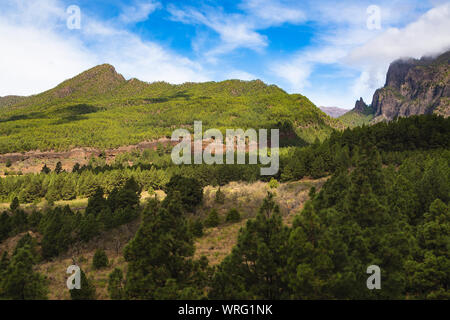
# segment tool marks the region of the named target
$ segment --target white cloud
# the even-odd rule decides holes
[[[240,6],[243,9],[251,16],[257,17],[260,21],[260,24],[269,26],[278,25],[286,23],[290,23],[295,24],[306,21],[306,16],[303,11],[302,11],[297,8],[291,7],[283,4],[278,1],[268,0],[248,0],[243,2]]]
[[[257,50],[267,46],[267,38],[256,32],[253,22],[248,20],[243,16],[239,14],[226,14],[220,9],[207,8],[202,12],[193,8],[179,9],[170,5],[168,9],[171,14],[173,20],[187,24],[204,25],[213,30],[220,36],[221,42],[218,46],[206,52],[205,56],[213,56],[231,51],[239,47],[242,47]]]
[[[131,23],[135,23],[147,20],[148,16],[156,10],[162,7],[160,3],[152,0],[150,1],[142,1],[138,2],[131,6],[125,7],[119,17],[119,21],[127,24]]]
[[[38,93],[51,88],[63,81],[95,65],[102,63],[109,63],[115,66],[126,77],[137,77],[145,81],[152,81],[163,80],[175,83],[180,83],[188,81],[203,81],[210,80],[209,76],[200,65],[163,47],[156,43],[142,40],[137,36],[123,29],[116,28],[113,21],[108,23],[96,20],[82,12],[82,22],[80,30],[69,30],[65,27],[66,9],[61,2],[54,0],[41,0],[31,2],[30,7],[25,6],[29,3],[19,0],[9,0],[0,14],[0,41],[2,45],[2,53],[0,61],[0,96],[12,94],[26,95]]]
[[[396,59],[409,57],[418,58],[427,55],[431,55],[440,53],[450,48],[450,3],[445,4],[430,10],[416,21],[409,24],[402,28],[390,28],[364,44],[351,51],[345,61],[349,65],[358,68],[362,70],[361,76],[357,80],[353,88],[354,91],[360,90],[362,92],[372,92],[383,85],[385,80],[385,76],[390,63]]]
[[[25,95],[37,93],[48,89],[56,85],[60,82],[87,68],[92,67],[95,63],[95,57],[82,47],[81,43],[75,38],[57,33],[51,26],[56,27],[65,13],[65,8],[61,7],[56,1],[42,1],[41,6],[36,2],[17,1],[8,1],[0,13],[0,43],[2,43],[2,50],[0,62],[0,96],[12,94]]]
[[[305,15],[301,10],[292,8],[281,3],[275,0],[248,0],[242,2],[239,6],[245,13],[224,13],[222,8],[217,8],[205,7],[200,9],[196,8],[179,8],[172,5],[168,9],[171,14],[174,21],[178,21],[186,24],[203,25],[215,31],[219,36],[221,41],[218,45],[211,49],[207,49],[205,55],[210,61],[214,61],[214,57],[230,52],[238,48],[246,48],[259,51],[268,45],[268,38],[257,31],[266,29],[272,26],[277,26],[286,23],[296,24],[305,21]],[[198,47],[199,43],[194,45]]]
[[[270,69],[275,77],[282,80],[290,92],[296,92],[300,91],[312,97],[313,101],[321,105],[330,105],[330,97],[344,104],[339,106],[351,107],[361,95],[367,103],[371,102],[373,92],[384,85],[387,70],[391,62],[402,57],[412,57],[419,58],[424,55],[439,53],[450,48],[450,6],[448,2],[421,15],[417,14],[422,4],[418,2],[384,2],[380,3],[383,30],[368,30],[366,26],[366,8],[369,3],[360,3],[356,5],[338,3],[332,6],[330,2],[315,2],[316,6],[309,12],[309,18],[315,21],[321,25],[321,32],[317,34],[310,47],[303,49],[295,54],[271,63]],[[341,71],[346,69],[349,75],[356,71],[360,74],[342,91],[335,92],[331,89],[337,85],[332,83],[314,88],[310,86],[311,78],[317,76],[314,71],[323,64]]]
[[[258,77],[250,73],[240,70],[232,70],[232,71],[227,73],[226,78],[229,79],[235,79],[244,80],[246,81],[258,79]]]
[[[297,92],[304,89],[310,85],[309,78],[317,64],[330,64],[337,63],[340,59],[346,55],[345,51],[341,49],[333,47],[323,47],[325,48],[303,50],[297,53],[292,57],[286,61],[278,62],[273,63],[270,67],[271,72],[281,79],[287,82],[290,89],[290,91]]]
[[[388,63],[395,59],[403,57],[414,57],[418,58],[422,56],[440,52],[450,47],[450,2],[448,4],[434,8],[430,10],[416,21],[409,24],[403,28],[391,28],[366,43],[362,46],[357,48],[350,53],[348,59],[352,63],[364,64],[371,63]]]

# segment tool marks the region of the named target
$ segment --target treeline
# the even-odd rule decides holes
[[[200,236],[203,226],[214,226],[214,217],[198,218],[192,223],[187,217],[202,201],[205,176],[187,177],[186,171],[179,175],[173,175],[163,188],[168,196],[162,201],[151,198],[142,210],[137,206],[141,185],[132,179],[126,181],[123,188],[113,189],[106,199],[101,189],[95,189],[89,200],[85,214],[74,214],[67,208],[56,208],[46,213],[35,212],[28,216],[20,210],[17,199],[11,203],[12,214],[4,213],[1,217],[10,227],[7,236],[30,229],[42,232],[42,259],[48,259],[61,254],[75,241],[87,241],[103,230],[129,221],[141,212],[142,220],[139,230],[124,250],[124,258],[128,264],[127,271],[116,269],[109,275],[108,291],[113,299],[449,299],[450,259],[448,247],[450,236],[450,155],[447,141],[435,141],[432,136],[448,132],[447,119],[428,115],[421,119],[402,119],[390,124],[378,124],[381,142],[365,140],[365,130],[378,130],[364,128],[337,134],[325,142],[308,147],[309,151],[326,150],[340,144],[349,150],[349,161],[333,167],[324,167],[333,174],[318,192],[312,187],[309,200],[290,226],[283,224],[281,214],[272,194],[268,194],[255,218],[248,220],[245,227],[241,229],[235,246],[229,255],[216,267],[210,266],[205,258],[195,259],[194,236]],[[10,292],[14,279],[22,279],[15,270],[19,264],[13,253],[10,258],[6,254],[2,279],[0,293],[5,297],[25,298],[39,295],[26,295],[21,292]],[[369,290],[366,285],[367,266],[378,265],[381,271],[381,290]],[[415,124],[425,133],[416,134],[398,140],[393,132]],[[84,277],[88,291],[85,298],[94,298],[91,285]],[[397,151],[401,156],[392,163],[387,156]],[[130,212],[129,218],[121,218],[120,212]],[[429,139],[430,144],[421,143],[422,139]],[[40,283],[39,276],[35,275],[35,282]],[[222,197],[216,194],[217,202]]]
[[[133,178],[142,190],[152,193],[156,190],[163,189],[173,176],[195,177],[203,186],[210,185],[223,185],[233,181],[257,181],[260,177],[259,165],[203,165],[190,165],[172,166],[165,169],[158,169],[152,166],[148,169],[141,169],[141,166],[125,167],[119,168],[110,166],[90,169],[82,169],[78,172],[72,172],[29,174],[22,176],[8,176],[0,179],[0,202],[10,202],[16,197],[23,203],[39,202],[44,198],[51,203],[60,200],[71,200],[77,198],[84,198],[92,196],[97,188],[102,188],[107,195],[115,188],[123,187],[128,179]]]
[[[138,217],[140,212],[139,202],[141,189],[133,179],[129,179],[122,188],[114,188],[106,199],[101,188],[97,188],[94,193],[88,200],[88,204],[84,213],[74,213],[69,206],[61,207],[50,207],[42,211],[33,210],[29,215],[19,208],[19,202],[16,197],[11,204],[10,212],[3,212],[0,216],[0,241],[20,233],[31,230],[42,235],[41,246],[42,258],[47,260],[65,253],[70,246],[78,242],[86,242],[97,236],[102,232],[127,223]]]
[[[399,165],[406,159],[427,150],[434,154],[447,153],[450,146],[450,118],[434,115],[423,115],[397,119],[389,123],[383,122],[370,126],[364,126],[342,131],[335,131],[322,144],[318,141],[306,148],[292,148],[287,156],[280,158],[281,164],[280,179],[284,181],[296,180],[306,176],[317,178],[330,174],[340,169],[355,166],[361,153],[360,151],[372,146],[376,147],[380,154],[383,164]]]
[[[163,189],[172,176],[177,175],[194,178],[204,185],[223,185],[232,181],[244,181],[251,182],[269,179],[260,175],[260,165],[185,165],[177,166],[172,163],[169,154],[170,148],[159,145],[156,151],[133,152],[119,155],[113,164],[107,165],[103,157],[92,158],[88,165],[82,166],[76,164],[70,173],[57,168],[52,171],[44,165],[41,175],[28,174],[23,176],[8,176],[0,179],[0,201],[9,202],[16,196],[22,204],[39,201],[43,198],[52,201],[90,197],[99,186],[108,194],[115,188],[122,187],[127,179],[132,178],[137,182],[141,189],[151,192],[157,189]],[[370,146],[375,146],[380,153],[383,164],[399,165],[407,158],[420,154],[425,150],[437,156],[442,153],[448,154],[450,145],[450,119],[434,115],[405,117],[389,123],[379,123],[372,126],[336,131],[322,143],[317,140],[314,144],[301,148],[295,147],[283,148],[280,153],[280,169],[275,178],[284,181],[298,180],[304,177],[319,178],[331,174],[337,170],[355,166],[361,151]]]
[[[426,157],[409,159],[397,170],[392,167],[382,168],[381,158],[375,147],[361,152],[360,160],[352,172],[338,170],[317,194],[313,188],[310,193],[311,198],[290,227],[283,224],[281,214],[272,194],[268,194],[255,219],[249,220],[239,234],[237,243],[229,255],[215,268],[209,267],[205,259],[194,260],[193,236],[189,234],[189,230],[180,198],[173,196],[160,203],[152,200],[148,205],[140,230],[124,251],[124,256],[129,265],[125,280],[117,289],[120,295],[115,298],[132,299],[384,299],[449,299],[450,262],[448,243],[450,235],[450,173],[447,159]],[[381,290],[369,290],[366,285],[368,275],[365,270],[373,264],[381,268]]]
[[[6,251],[2,253],[0,263],[0,299],[43,299],[47,297],[47,279],[33,270],[33,265],[63,255],[70,247],[74,247],[78,242],[86,242],[98,236],[103,232],[129,222],[140,216],[142,209],[139,205],[140,191],[139,186],[133,179],[129,179],[121,189],[114,189],[106,199],[102,189],[98,188],[88,200],[88,204],[84,213],[75,213],[67,206],[63,207],[49,208],[43,212],[37,211],[27,214],[19,208],[19,203],[16,197],[11,204],[10,212],[4,212],[0,217],[0,241],[24,231],[28,231],[18,242],[11,255]],[[170,207],[171,213],[176,213],[180,219],[171,219],[165,227],[174,228],[181,228],[180,239],[172,238],[175,234],[165,233],[166,229],[158,227],[154,232],[164,236],[164,246],[152,249],[159,250],[160,256],[170,254],[172,251],[165,251],[166,247],[175,246],[174,256],[182,254],[183,250],[178,250],[176,243],[188,238],[192,242],[191,230],[183,215],[186,211],[190,211],[201,203],[203,196],[203,187],[195,180],[175,175],[169,182],[166,188],[167,196],[163,203],[171,203]],[[71,299],[95,299],[95,288],[81,269],[81,290],[70,290]],[[117,282],[117,277],[122,277],[122,270],[116,269],[110,276],[113,282],[108,290],[113,298],[124,297],[117,291],[121,288],[113,288],[115,282],[118,287],[121,281]],[[108,263],[108,259],[104,251],[98,250],[94,256],[92,264],[94,269],[104,268]],[[151,210],[158,201],[153,198],[144,209],[143,216],[144,221]],[[37,238],[31,236],[29,231],[37,232],[43,236],[38,244]],[[203,258],[201,266],[207,265]],[[193,251],[193,245],[189,252]]]

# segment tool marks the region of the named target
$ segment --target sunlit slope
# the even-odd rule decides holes
[[[287,127],[288,136],[295,135],[297,143],[309,143],[317,138],[323,139],[332,131],[332,127],[339,127],[340,122],[327,116],[305,97],[298,94],[291,95],[274,85],[267,85],[259,80],[251,81],[229,80],[220,82],[190,83],[175,85],[162,82],[146,83],[135,79],[125,80],[112,66],[105,64],[93,68],[43,93],[22,99],[17,104],[0,108],[0,153],[29,151],[37,149],[44,150],[65,150],[80,146],[102,148],[111,148],[170,135],[175,128],[186,128],[192,130],[194,120],[202,120],[204,128],[264,128]]]

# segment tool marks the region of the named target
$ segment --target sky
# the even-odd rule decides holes
[[[135,78],[148,82],[163,81],[173,83],[215,81],[230,79],[252,80],[259,79],[269,84],[275,84],[290,93],[302,93],[318,106],[334,106],[350,109],[361,96],[369,104],[375,90],[383,86],[389,64],[396,59],[438,54],[450,48],[450,1],[434,0],[341,1],[317,0],[204,0],[200,1],[124,0],[0,0],[0,96],[34,94],[47,90],[93,66],[104,63],[112,64],[126,79]]]

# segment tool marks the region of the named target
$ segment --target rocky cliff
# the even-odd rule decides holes
[[[414,59],[400,60],[393,62],[390,66],[387,74],[385,86],[375,92],[373,98],[371,106],[373,110],[375,117],[373,121],[391,120],[401,116],[403,117],[412,115],[436,113],[441,114],[447,117],[450,115],[450,51],[449,51],[435,58],[426,57],[419,60]]]

